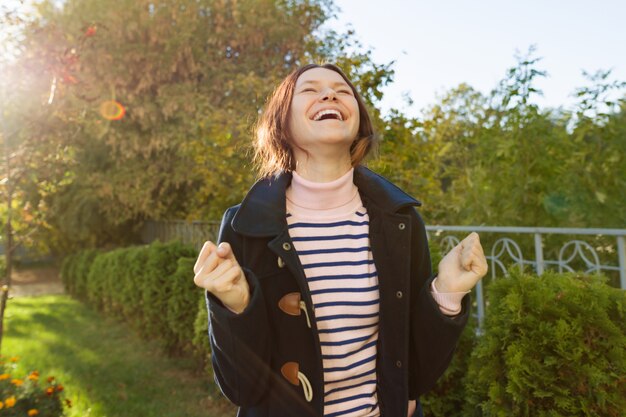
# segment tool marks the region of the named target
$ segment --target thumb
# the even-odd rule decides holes
[[[221,242],[217,248],[217,254],[220,258],[225,259],[230,259],[235,262],[237,263],[237,261],[235,257],[231,247],[229,243],[225,242]]]

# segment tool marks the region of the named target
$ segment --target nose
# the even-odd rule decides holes
[[[335,90],[331,88],[326,88],[323,92],[320,98],[321,101],[333,101],[337,99]]]

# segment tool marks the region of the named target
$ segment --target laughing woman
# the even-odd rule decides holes
[[[433,274],[424,222],[415,207],[422,204],[360,163],[373,146],[373,128],[365,107],[353,84],[338,67],[329,64],[304,66],[294,71],[276,88],[258,124],[255,146],[261,177],[240,204],[225,211],[217,243],[205,242],[194,268],[196,285],[206,290],[213,369],[222,392],[239,407],[239,416],[328,416],[422,416],[419,397],[431,389],[450,363],[457,341],[468,319],[470,307],[469,292],[488,270],[478,234],[472,233],[443,258]]]

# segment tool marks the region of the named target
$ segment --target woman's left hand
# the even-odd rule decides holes
[[[471,290],[482,277],[486,275],[488,268],[487,262],[481,245],[479,240],[479,236],[476,232],[472,232],[462,241],[449,252],[440,262],[438,266],[438,276],[435,285],[438,292],[466,292]]]

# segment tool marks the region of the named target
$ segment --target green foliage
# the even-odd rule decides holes
[[[119,275],[117,280],[116,299],[116,309],[118,317],[127,321],[139,329],[143,327],[143,322],[142,283],[143,272],[152,246],[136,246],[125,248],[120,252],[119,269]]]
[[[205,371],[210,374],[213,373],[211,359],[211,349],[208,337],[208,310],[205,297],[203,296],[198,304],[197,315],[194,324],[194,330],[193,345],[196,356],[202,358],[205,364]]]
[[[41,381],[39,371],[34,370],[23,376],[17,374],[17,357],[13,357],[10,361],[0,361],[0,415],[10,417],[36,416],[41,417],[59,417],[63,415],[62,396],[63,386],[53,377],[47,377],[45,381]]]
[[[465,415],[509,416],[621,416],[626,406],[626,386],[624,378],[626,374],[626,298],[624,291],[607,286],[604,277],[598,275],[564,274],[546,273],[540,279],[514,271],[509,278],[496,281],[488,290],[489,307],[486,315],[485,330],[472,354],[464,384],[466,398]]]
[[[421,158],[420,171],[413,170],[413,190],[428,203],[423,207],[430,218],[446,224],[481,224],[568,227],[622,227],[626,222],[626,200],[619,197],[626,182],[626,171],[618,167],[623,165],[626,101],[613,102],[599,92],[619,92],[626,84],[607,81],[608,74],[591,79],[594,85],[581,89],[579,107],[594,118],[581,116],[581,111],[541,109],[534,103],[534,97],[542,93],[534,84],[547,74],[539,68],[540,58],[535,58],[532,47],[527,55],[519,57],[516,65],[508,70],[507,75],[487,97],[464,85],[450,91],[436,104],[429,108],[420,124],[415,125],[414,137],[419,138],[409,152],[426,152],[429,156]]]
[[[193,341],[195,336],[195,323],[198,312],[198,300],[204,300],[203,292],[199,290],[191,278],[194,275],[193,268],[197,258],[188,257],[190,258],[178,258],[178,267],[171,278],[171,284],[169,290],[169,298],[167,299],[166,320],[174,338],[174,342],[176,346],[181,347],[188,352],[192,352]],[[206,306],[201,306],[202,310],[206,310]]]
[[[62,262],[60,274],[66,290],[78,298],[84,301],[88,299],[87,292],[87,286],[89,271],[95,258],[101,251],[94,249],[87,249],[77,253],[68,255]]]
[[[274,85],[298,65],[330,59],[343,65],[372,105],[382,97],[381,87],[392,80],[391,64],[379,65],[372,62],[370,51],[363,52],[353,33],[324,32],[320,26],[336,12],[332,0],[298,1],[243,0],[239,1],[186,0],[171,2],[93,0],[64,2],[61,8],[52,0],[37,3],[37,13],[23,25],[23,41],[18,45],[20,53],[5,82],[15,93],[9,102],[20,103],[7,115],[17,148],[21,148],[30,172],[18,186],[20,203],[38,209],[31,213],[45,213],[39,240],[64,253],[82,247],[135,244],[144,219],[178,218],[193,219],[217,218],[225,208],[239,201],[254,179],[249,160],[252,125]],[[100,104],[114,99],[125,107],[126,113],[121,120],[107,120],[101,113]],[[55,86],[53,100],[45,106],[40,105],[50,99],[51,83]]]
[[[192,340],[194,336],[194,324],[197,314],[197,301],[201,294],[193,283],[193,266],[197,253],[195,249],[177,241],[166,243],[157,241],[150,245],[121,248],[102,253],[92,250],[86,250],[67,257],[63,262],[62,271],[63,280],[69,293],[88,302],[106,314],[131,323],[144,337],[160,340],[170,352],[186,350],[192,352]]]
[[[87,302],[98,310],[103,310],[105,306],[105,297],[109,295],[105,293],[105,285],[108,279],[107,264],[113,260],[113,256],[109,252],[105,252],[95,257],[89,269],[86,281]]]
[[[142,330],[146,336],[163,338],[168,348],[173,348],[176,340],[176,335],[168,325],[166,310],[170,296],[173,277],[178,267],[178,258],[198,256],[194,248],[184,245],[177,241],[165,243],[157,241],[151,244],[147,260],[141,275],[138,277],[141,281],[140,289],[144,319]],[[188,326],[192,327],[192,322],[195,317],[191,316]],[[192,279],[191,271],[188,280]]]

